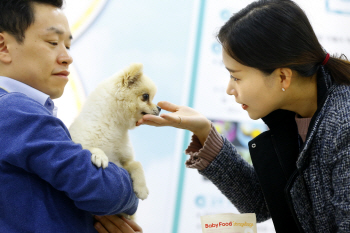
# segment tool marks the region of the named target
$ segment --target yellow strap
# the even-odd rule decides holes
[[[4,88],[0,86],[0,89],[2,89],[9,93],[9,91]]]

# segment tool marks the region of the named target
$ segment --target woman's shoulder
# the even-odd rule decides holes
[[[324,161],[326,163],[333,163],[338,160],[342,156],[339,152],[341,147],[348,148],[350,135],[350,86],[341,85],[337,85],[333,91],[329,94],[321,111],[317,119],[320,119],[320,123],[317,128],[315,144],[316,148],[323,148],[323,153],[321,153],[320,161]]]
[[[337,121],[340,123],[346,121],[350,121],[350,86],[346,85],[338,85],[336,84],[333,91],[329,94],[328,98],[325,103],[324,110],[325,110],[325,114],[329,120]]]

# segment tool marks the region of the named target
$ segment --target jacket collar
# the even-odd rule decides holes
[[[328,92],[332,86],[333,86],[334,82],[328,70],[323,66],[321,66],[318,72],[317,77],[317,98],[318,110],[319,110],[323,107],[325,100],[328,95]]]
[[[324,66],[320,66],[317,75],[317,110],[312,118],[308,129],[308,133],[304,144],[299,155],[297,162],[297,167],[299,168],[303,165],[306,160],[305,152],[306,152],[310,145],[320,121],[321,117],[323,116],[322,111],[324,105],[330,92],[334,89],[334,82],[330,75],[328,71]],[[279,131],[287,125],[296,125],[295,120],[295,113],[290,111],[284,110],[279,109],[272,112],[266,116],[262,118],[262,119],[272,132],[276,130]]]
[[[318,73],[317,78],[317,103],[318,105],[317,110],[312,118],[309,126],[307,135],[306,140],[301,149],[297,162],[297,166],[299,169],[306,165],[307,165],[307,161],[310,153],[306,153],[310,147],[313,139],[315,135],[320,123],[323,118],[325,109],[324,106],[327,104],[330,93],[334,90],[336,86],[328,70],[323,66],[321,66]]]

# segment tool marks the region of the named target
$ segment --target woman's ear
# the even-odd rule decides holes
[[[0,33],[0,62],[8,64],[9,62],[10,64],[12,60],[8,49],[8,36],[10,36],[6,33]]]
[[[288,89],[291,83],[292,76],[293,72],[290,68],[279,68],[279,76],[281,85],[281,89],[285,90]]]

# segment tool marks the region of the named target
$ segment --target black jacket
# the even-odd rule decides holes
[[[301,185],[307,190],[303,176],[303,170],[308,166],[308,162],[304,163],[303,167],[297,169],[296,163],[300,152],[302,148],[303,143],[298,133],[298,129],[295,120],[295,113],[290,111],[282,110],[276,110],[262,119],[270,129],[249,142],[250,153],[254,167],[259,179],[263,193],[275,227],[276,231],[286,233],[304,232],[301,226],[294,210],[290,191],[297,177],[301,179]],[[323,106],[324,102],[330,91],[333,90],[330,77],[326,75],[322,68],[318,74],[317,84],[318,102],[318,108],[310,123],[307,138],[310,134],[310,130],[314,127],[316,117]],[[303,193],[309,199],[307,192]],[[260,148],[256,148],[258,144]]]

